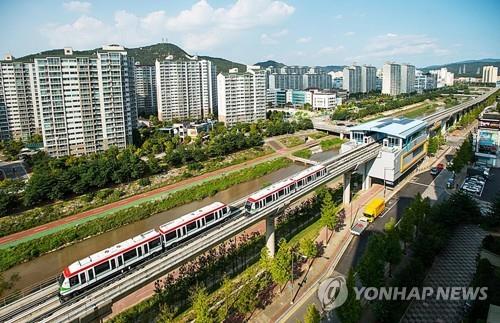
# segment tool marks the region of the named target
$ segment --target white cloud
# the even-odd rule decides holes
[[[373,57],[377,57],[387,59],[403,59],[408,56],[424,54],[431,54],[440,56],[449,54],[449,51],[440,47],[437,40],[424,34],[411,34],[403,35],[391,33],[386,34],[373,37],[368,43],[361,54],[355,57],[346,58],[346,60],[358,60]]]
[[[328,46],[321,48],[318,52],[319,55],[329,55],[337,53],[343,50],[344,48],[344,46],[340,45],[335,47],[329,46]]]
[[[68,2],[64,2],[63,5],[64,9],[71,12],[86,13],[90,12],[92,5],[92,4],[88,2],[74,1],[70,1]]]
[[[299,43],[307,43],[311,41],[311,37],[301,37],[299,38],[298,38],[296,42]]]
[[[278,39],[287,35],[288,34],[288,30],[286,29],[285,29],[269,34],[265,33],[261,34],[260,41],[261,39],[261,43],[268,45],[271,45],[279,43],[279,41]]]
[[[355,32],[351,31],[344,33],[345,36],[351,36],[355,35]]]
[[[242,31],[260,27],[278,25],[285,19],[294,13],[295,8],[283,1],[263,0],[238,0],[226,7],[213,8],[206,0],[200,0],[187,9],[182,11],[176,15],[170,16],[164,11],[160,10],[148,13],[144,16],[139,16],[123,10],[115,12],[113,20],[102,20],[84,15],[71,23],[65,24],[49,24],[41,28],[42,35],[48,38],[50,44],[55,47],[70,46],[83,48],[88,47],[95,47],[106,43],[117,42],[127,46],[136,46],[158,41],[162,38],[166,37],[180,40],[180,45],[189,51],[206,50],[212,49],[225,42],[229,42],[240,35]],[[284,36],[279,34],[266,35],[274,39]],[[85,8],[81,4],[89,4],[91,3],[78,2],[80,9]],[[72,9],[76,10],[77,5],[72,5]],[[72,1],[67,4],[71,4],[78,1]]]

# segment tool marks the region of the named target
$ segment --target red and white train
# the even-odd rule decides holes
[[[62,299],[67,299],[104,281],[136,266],[142,262],[191,238],[228,219],[232,215],[229,206],[219,202],[215,202],[196,211],[164,224],[160,226],[159,231],[153,229],[75,262],[64,269],[59,279],[59,294]]]
[[[64,300],[101,283],[117,275],[138,265],[147,259],[167,250],[223,222],[231,217],[232,213],[229,206],[219,202],[215,202],[196,211],[164,224],[160,226],[158,231],[153,229],[75,262],[64,269],[59,279],[59,295]],[[314,166],[252,194],[247,200],[245,208],[248,213],[253,214],[276,203],[290,195],[320,179],[327,175],[327,170],[323,165]]]
[[[248,197],[245,207],[246,211],[251,214],[254,214],[267,207],[284,199],[288,196],[309,185],[327,175],[327,170],[325,166],[320,165],[316,165],[300,172],[259,191],[254,193]]]

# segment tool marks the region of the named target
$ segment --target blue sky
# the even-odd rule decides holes
[[[354,62],[379,66],[386,60],[412,63],[419,66],[482,58],[500,58],[500,21],[499,17],[500,1],[494,0],[457,1],[447,0],[394,1],[280,0],[203,0],[191,1],[153,0],[133,1],[125,0],[89,1],[39,0],[18,0],[14,1],[0,1],[0,54],[11,53],[17,57],[47,49],[71,46],[76,49],[96,48],[106,43],[120,43],[129,48],[161,42],[164,37],[191,53],[221,57],[248,64],[263,60],[272,59],[288,64],[313,65],[342,65]]]

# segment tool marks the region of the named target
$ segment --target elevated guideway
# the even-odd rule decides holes
[[[16,322],[33,321],[56,322],[77,321],[81,319],[97,319],[105,308],[109,307],[112,303],[127,295],[148,283],[153,281],[219,244],[229,239],[258,222],[267,219],[272,219],[273,223],[276,216],[292,203],[298,200],[318,187],[344,174],[349,174],[363,164],[378,156],[381,146],[378,142],[373,142],[341,154],[323,162],[329,172],[325,177],[305,187],[274,206],[251,216],[245,214],[244,208],[245,198],[236,201],[230,205],[234,216],[231,220],[206,232],[192,240],[188,241],[145,263],[140,267],[98,286],[75,297],[69,301],[61,304],[57,295],[57,287],[56,283],[0,308],[0,322]],[[272,244],[274,250],[274,234],[266,234],[268,242]]]

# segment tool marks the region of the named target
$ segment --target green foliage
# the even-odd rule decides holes
[[[310,238],[305,237],[299,241],[299,251],[300,253],[308,258],[314,258],[316,257],[318,253],[318,249],[314,240]]]
[[[440,133],[439,135],[430,137],[429,139],[427,152],[428,152],[429,155],[433,155],[436,154],[440,147],[444,144],[445,144],[445,139]]]
[[[451,170],[457,173],[461,171],[464,167],[474,160],[474,154],[473,149],[472,140],[469,136],[462,144],[459,149],[456,153],[453,159],[453,163],[451,167]]]
[[[332,195],[327,191],[323,198],[321,209],[321,223],[325,226],[330,230],[334,230],[339,222],[339,218],[337,214],[337,208],[333,201]]]
[[[500,271],[491,265],[491,263],[486,259],[481,259],[478,263],[477,269],[472,284],[472,286],[477,288],[486,287],[488,288],[487,293],[487,299],[483,300],[476,300],[468,314],[468,318],[467,322],[485,322],[488,316],[488,312],[491,304],[497,305],[500,304]]]
[[[361,259],[357,269],[361,280],[364,286],[377,287],[381,287],[384,282],[384,267],[385,265],[384,260],[381,255],[384,251],[385,243],[383,234],[373,234],[369,239],[368,243],[367,248]]]
[[[215,322],[210,312],[210,306],[208,302],[208,294],[205,288],[197,286],[191,291],[191,301],[193,310],[195,314],[195,321],[199,323],[210,323]]]
[[[138,184],[141,186],[147,186],[151,184],[151,182],[149,178],[150,177],[147,177],[139,179]]]
[[[285,239],[281,239],[278,243],[278,249],[275,256],[272,260],[270,271],[273,281],[280,285],[284,285],[287,281],[291,279],[292,252],[291,246],[287,243]]]
[[[331,139],[327,139],[320,142],[320,145],[323,151],[325,151],[338,148],[345,142],[345,140],[338,138],[335,138]]]
[[[296,146],[304,143],[304,139],[300,138],[302,137],[290,136],[292,137],[287,137],[280,139],[280,142],[288,148],[294,147]]]
[[[395,230],[396,220],[394,217],[391,217],[388,222],[387,221],[384,225],[384,230],[386,233],[393,232]]]
[[[286,167],[291,162],[284,158],[279,158],[274,160],[232,173],[222,177],[214,179],[192,187],[176,191],[165,198],[160,200],[142,203],[137,206],[117,211],[109,215],[86,222],[76,227],[70,227],[60,231],[29,241],[21,243],[15,246],[0,250],[0,271],[3,271],[11,267],[24,261],[32,259],[40,255],[61,247],[91,236],[140,220],[147,218],[157,213],[168,210],[181,205],[215,195],[218,192],[240,183],[263,176],[274,171]]]
[[[362,308],[360,300],[356,299],[356,294],[354,290],[355,284],[354,272],[350,270],[347,277],[346,284],[348,291],[348,295],[346,300],[344,304],[335,310],[338,317],[342,323],[356,323],[360,321],[361,316],[362,312]]]
[[[308,305],[306,315],[305,313],[304,319],[304,323],[319,323],[321,319],[320,313],[319,312],[314,303],[312,303]]]
[[[297,151],[293,153],[293,155],[300,158],[309,159],[312,155],[312,153],[310,149],[303,149],[298,151]]]
[[[9,160],[16,160],[20,152],[24,147],[24,143],[20,140],[9,140],[1,143],[0,147],[3,153],[7,158]]]
[[[4,216],[9,214],[12,209],[16,208],[19,202],[20,193],[24,186],[24,181],[20,180],[5,179],[5,180],[0,181],[0,216]],[[2,230],[0,228],[0,233]],[[1,225],[1,219],[0,222]]]

